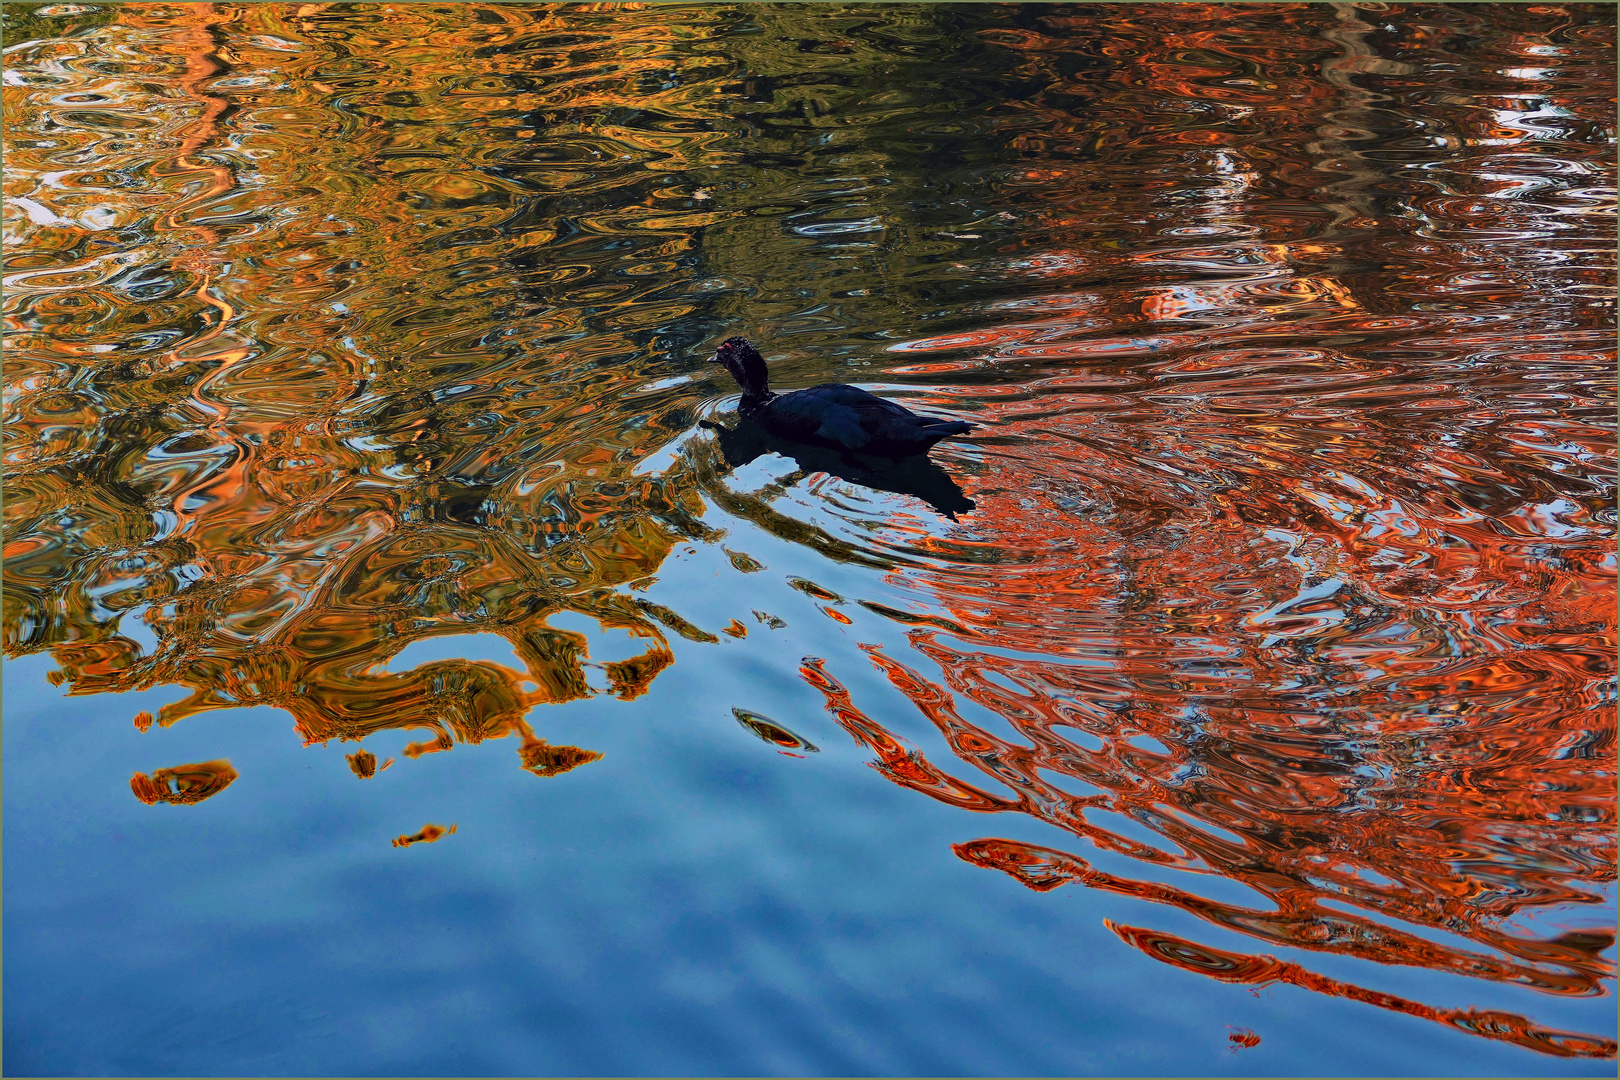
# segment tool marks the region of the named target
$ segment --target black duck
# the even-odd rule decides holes
[[[724,365],[744,391],[739,408],[742,418],[752,421],[774,435],[799,442],[825,446],[849,452],[894,458],[924,455],[941,439],[966,433],[975,426],[965,421],[946,420],[915,414],[897,404],[850,385],[831,383],[778,395],[768,389],[768,372],[763,357],[745,338],[733,337],[722,343],[711,361]]]

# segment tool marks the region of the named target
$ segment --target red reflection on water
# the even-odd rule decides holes
[[[1251,797],[1221,806],[1149,778],[1168,771],[1166,756],[1143,753],[1122,739],[1096,753],[1065,739],[1059,728],[1082,726],[1027,710],[1001,712],[1034,746],[1012,745],[960,717],[949,693],[869,646],[874,661],[937,727],[958,757],[1018,793],[1006,798],[954,778],[851,704],[848,692],[812,657],[800,673],[825,696],[829,711],[856,740],[878,753],[874,766],[890,780],[966,810],[1028,813],[1088,840],[1098,848],[1147,862],[1232,877],[1276,904],[1270,911],[1211,900],[1186,889],[1102,872],[1073,854],[1010,840],[984,839],[954,846],[963,860],[1006,872],[1033,890],[1048,891],[1070,882],[1178,908],[1231,931],[1289,946],[1517,984],[1561,995],[1600,995],[1614,965],[1601,955],[1615,940],[1608,929],[1570,931],[1548,941],[1517,934],[1494,918],[1522,906],[1559,900],[1598,901],[1599,896],[1551,883],[1515,904],[1480,904],[1483,882],[1463,877],[1442,855],[1467,856],[1467,849],[1449,850],[1435,825],[1417,829],[1397,816],[1386,823],[1329,817],[1342,802],[1330,786],[1295,777],[1302,799],[1277,806],[1268,821],[1255,777],[1236,785]],[[1179,965],[1243,983],[1283,982],[1410,1013],[1549,1053],[1582,1056],[1613,1055],[1614,1041],[1545,1030],[1523,1017],[1439,1009],[1323,977],[1272,958],[1237,958],[1231,968],[1188,961]],[[1406,924],[1466,937],[1482,949],[1456,947],[1363,915],[1343,913],[1326,905],[1345,902]],[[1088,811],[1104,817],[1123,815],[1168,841],[1162,849],[1087,820]],[[1235,956],[1159,935],[1181,949],[1143,949],[1158,959]],[[1188,761],[1215,778],[1241,758],[1200,755]],[[1069,777],[1100,789],[1098,796],[1073,796],[1041,774]],[[1141,948],[1151,932],[1118,930]],[[1269,782],[1271,797],[1287,791],[1287,777]],[[1601,866],[1589,877],[1605,880]]]
[[[1615,1040],[1541,1028],[1518,1015],[1492,1010],[1437,1009],[1394,995],[1374,991],[1307,971],[1299,966],[1270,957],[1239,954],[1200,945],[1167,933],[1120,925],[1106,919],[1104,923],[1125,941],[1163,962],[1221,980],[1253,986],[1287,984],[1443,1023],[1466,1032],[1504,1041],[1555,1056],[1570,1057],[1607,1057],[1615,1055]]]
[[[966,379],[948,398],[993,434],[971,459],[974,515],[926,537],[887,531],[924,563],[892,574],[912,603],[864,606],[902,622],[925,669],[864,645],[875,667],[925,715],[977,782],[958,779],[860,710],[822,661],[808,660],[802,674],[890,780],[966,810],[1027,813],[1095,846],[1106,869],[1072,853],[994,838],[956,846],[959,856],[1045,892],[1068,882],[1159,903],[1274,945],[1436,970],[1568,996],[1603,996],[1613,975],[1615,601],[1613,383],[1612,263],[1546,257],[1565,237],[1563,197],[1537,182],[1527,131],[1576,175],[1610,179],[1612,143],[1583,126],[1613,107],[1556,31],[1580,15],[1551,8],[1539,20],[1401,7],[1384,16],[1316,5],[1275,5],[1262,25],[1237,6],[1190,4],[1053,14],[987,35],[1025,50],[1045,89],[1018,103],[1021,146],[1040,161],[1008,181],[1007,208],[1042,218],[1037,236],[1004,246],[1005,268],[1047,289],[986,305],[977,325],[894,345],[907,373]],[[1432,1008],[1263,957],[1242,957],[1145,931],[1120,932],[1149,956],[1233,981],[1279,981],[1416,1015],[1554,1055],[1612,1056],[1613,1040],[1545,1030],[1524,1017]],[[1565,126],[1535,129],[1514,66],[1558,56],[1534,88]],[[1455,22],[1492,35],[1485,53],[1430,54],[1435,33]],[[1240,882],[1260,901],[1251,907],[1199,895],[1200,875]],[[1178,885],[1135,879],[1115,855],[1178,873]],[[1611,245],[1610,223],[1583,220],[1585,243]]]

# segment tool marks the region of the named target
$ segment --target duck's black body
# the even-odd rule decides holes
[[[926,454],[939,440],[968,432],[974,425],[963,421],[952,421],[919,415],[861,389],[845,384],[825,384],[781,395],[769,391],[765,361],[747,340],[736,336],[723,342],[713,360],[725,366],[744,391],[739,408],[742,416],[775,435],[798,442],[820,445],[855,453],[895,458]]]

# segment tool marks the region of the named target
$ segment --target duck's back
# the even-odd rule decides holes
[[[818,443],[858,452],[898,456],[923,453],[942,438],[971,430],[972,425],[961,421],[948,421],[914,414],[897,404],[848,384],[824,384],[772,398],[754,414],[763,425],[783,437],[809,443]]]

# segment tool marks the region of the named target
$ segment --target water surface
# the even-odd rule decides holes
[[[28,1074],[1613,1074],[1614,1038],[1614,9],[1606,5],[6,5],[5,1053]],[[732,333],[758,342],[781,388],[844,380],[978,429],[909,469],[880,470],[775,444],[740,425],[731,382],[705,359]]]

